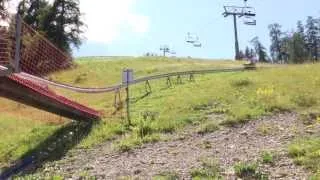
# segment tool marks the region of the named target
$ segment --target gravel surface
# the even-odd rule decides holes
[[[270,179],[307,179],[309,172],[299,166],[295,166],[287,154],[287,147],[291,140],[304,134],[306,128],[301,121],[297,119],[297,114],[293,113],[286,113],[261,118],[233,128],[224,128],[215,132],[203,135],[198,134],[190,128],[182,133],[173,135],[170,141],[151,144],[147,144],[138,149],[123,153],[115,152],[111,147],[111,143],[107,143],[91,150],[76,150],[69,154],[62,160],[52,163],[46,164],[41,173],[53,171],[58,174],[61,174],[67,178],[77,179],[85,173],[90,176],[94,176],[98,179],[117,179],[124,176],[133,178],[144,179],[149,179],[158,174],[164,172],[174,172],[178,174],[180,179],[191,179],[190,173],[193,169],[201,167],[201,159],[206,158],[212,158],[216,159],[222,169],[222,173],[225,179],[236,179],[233,171],[233,167],[237,162],[248,161],[252,162],[261,161],[261,153],[264,151],[272,151],[277,157],[273,165],[267,165],[260,163],[259,169],[268,174]]]

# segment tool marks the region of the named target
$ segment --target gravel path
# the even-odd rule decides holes
[[[173,135],[173,140],[151,144],[147,144],[140,148],[129,152],[122,153],[112,151],[111,145],[107,144],[88,151],[78,150],[71,153],[63,159],[53,164],[47,164],[43,171],[45,172],[53,169],[57,173],[75,179],[85,172],[90,176],[94,176],[98,179],[117,179],[122,176],[136,177],[140,179],[150,179],[154,176],[162,172],[174,172],[178,174],[181,179],[191,179],[190,172],[192,169],[201,167],[201,163],[200,159],[207,158],[216,158],[223,170],[223,174],[226,179],[235,179],[232,168],[235,163],[242,161],[249,161],[253,162],[261,159],[261,152],[266,151],[272,151],[278,156],[274,165],[261,165],[264,172],[268,173],[270,179],[306,179],[309,175],[307,171],[294,165],[292,161],[288,156],[286,151],[288,143],[296,137],[301,135],[305,132],[305,128],[301,121],[297,120],[297,115],[294,113],[287,113],[262,118],[234,128],[225,128],[210,134],[200,135],[194,132],[186,131],[181,135]]]

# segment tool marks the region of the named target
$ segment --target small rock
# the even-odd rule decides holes
[[[96,176],[98,180],[99,179],[106,179],[106,175],[100,174]]]
[[[310,129],[308,129],[307,131],[306,129],[306,133],[311,134],[315,134],[315,131]]]
[[[286,172],[280,171],[282,172],[279,172],[276,176],[276,178],[283,178],[288,176],[288,173]]]
[[[135,171],[134,169],[134,174],[136,175],[141,173],[142,171],[140,169],[136,169]]]
[[[85,168],[85,170],[90,170],[94,169],[94,166],[92,165],[87,165]]]
[[[244,136],[248,136],[248,132],[247,131],[243,131],[239,133]]]
[[[235,157],[233,159],[234,162],[239,162],[241,160],[239,158]]]

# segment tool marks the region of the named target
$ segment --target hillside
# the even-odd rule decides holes
[[[267,134],[274,129],[272,124],[278,124],[277,119],[289,123],[304,120],[298,127],[292,126],[286,128],[295,128],[304,132],[308,130],[315,137],[318,133],[318,115],[320,111],[319,95],[320,77],[319,64],[307,64],[303,65],[286,65],[246,72],[237,72],[201,75],[195,76],[195,82],[189,82],[187,77],[183,77],[183,84],[177,84],[176,79],[172,79],[173,87],[167,87],[165,79],[150,82],[152,90],[152,94],[146,94],[144,84],[136,85],[131,88],[131,111],[133,126],[128,127],[124,118],[125,113],[120,111],[113,115],[114,93],[95,94],[91,95],[70,92],[56,88],[59,93],[104,112],[105,116],[102,122],[94,124],[84,135],[78,134],[76,140],[68,150],[74,155],[73,151],[77,152],[81,148],[95,148],[102,144],[117,152],[126,152],[147,143],[155,143],[159,141],[169,141],[173,138],[178,138],[175,134],[195,132],[210,137],[214,131],[220,132],[220,129],[229,128],[233,131],[243,133],[243,130],[231,129],[240,124],[249,123],[246,132],[248,136],[256,134],[250,132],[250,127],[254,127]],[[77,66],[70,70],[49,75],[52,80],[84,87],[102,87],[118,83],[121,79],[122,69],[128,67],[134,69],[135,77],[141,77],[147,75],[188,70],[217,68],[242,67],[240,62],[176,59],[148,58],[127,58],[111,60],[83,58],[76,61]],[[0,146],[0,156],[1,168],[11,161],[27,155],[35,148],[43,149],[48,143],[38,144],[52,135],[58,136],[56,132],[75,132],[74,126],[81,129],[82,125],[70,126],[71,121],[62,118],[2,99],[1,98],[0,134],[2,138]],[[302,133],[278,142],[288,145],[292,142],[288,150],[289,154],[296,159],[296,163],[310,168],[304,173],[317,172],[319,165],[314,159],[319,157],[317,153],[319,149],[319,137],[309,138],[310,134]],[[251,120],[257,120],[263,116],[270,116],[274,115],[271,121],[271,126],[249,124]],[[221,142],[210,139],[208,151],[214,149],[215,143]],[[297,143],[306,143],[305,147],[296,146]],[[277,118],[276,114],[283,114],[284,118]],[[198,173],[198,176],[204,176],[209,173]],[[300,135],[307,136],[306,139],[300,139]],[[305,127],[299,129],[306,124],[311,130]],[[122,91],[122,101],[125,95]],[[259,140],[252,140],[253,143]],[[269,120],[265,120],[268,125]],[[92,175],[88,171],[88,176]],[[275,143],[274,148],[278,147]],[[285,153],[282,148],[281,152]],[[189,132],[187,130],[192,127]]]

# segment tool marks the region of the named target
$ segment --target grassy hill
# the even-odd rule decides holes
[[[131,110],[133,126],[128,128],[125,120],[121,115],[121,111],[112,116],[113,111],[114,93],[94,94],[81,94],[59,89],[54,89],[65,96],[104,112],[105,116],[102,122],[95,124],[89,135],[80,142],[79,147],[91,147],[120,135],[124,135],[122,139],[114,143],[116,148],[126,150],[140,145],[147,142],[153,142],[161,140],[164,134],[174,132],[189,124],[201,124],[203,131],[210,131],[225,125],[230,126],[248,121],[263,115],[286,111],[296,111],[301,113],[316,112],[320,110],[319,92],[320,82],[320,64],[307,64],[303,65],[287,65],[247,72],[239,72],[199,75],[195,75],[195,82],[189,82],[187,77],[183,77],[183,84],[177,84],[176,79],[172,79],[173,86],[168,88],[165,80],[151,81],[152,93],[146,96],[144,83],[131,87]],[[159,58],[119,58],[115,60],[98,58],[81,58],[76,61],[77,65],[74,69],[49,75],[56,81],[84,87],[103,87],[121,82],[121,70],[126,67],[134,69],[135,77],[168,72],[200,69],[240,67],[242,63],[230,61],[215,61]],[[16,159],[36,146],[59,129],[67,125],[70,121],[57,116],[42,112],[1,98],[0,133],[2,139],[0,145],[0,163],[4,164],[9,161]],[[210,122],[206,120],[209,114],[217,114],[224,114],[226,118],[218,122]],[[122,101],[125,95],[122,91]]]

